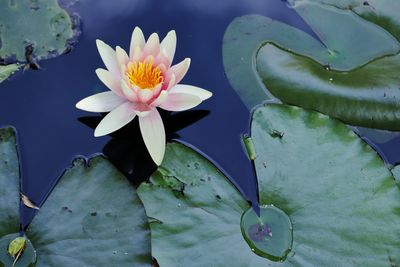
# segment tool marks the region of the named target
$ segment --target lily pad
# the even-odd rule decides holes
[[[307,111],[297,107],[275,104],[269,104],[258,108],[253,113],[251,135],[258,155],[255,162],[259,186],[261,205],[272,204],[285,212],[290,218],[293,224],[293,247],[286,260],[281,266],[398,266],[400,262],[400,192],[391,173],[376,152],[359,138],[343,124],[317,112]],[[272,134],[276,130],[285,134],[279,139]]]
[[[205,158],[191,149],[181,144],[172,143],[167,145],[166,153],[163,163],[151,178],[156,182],[144,183],[138,188],[138,193],[145,207],[146,212],[149,217],[152,236],[152,254],[156,259],[160,266],[265,266],[269,261],[253,253],[242,235],[240,226],[242,214],[251,207],[240,193],[220,171]],[[184,183],[184,190],[177,190],[176,184]],[[180,183],[168,183],[173,179]],[[160,181],[165,178],[165,182]]]
[[[393,35],[400,41],[400,2],[391,0],[288,0],[292,5],[298,3],[305,1],[316,2],[328,5],[331,5],[341,9],[347,10],[351,10],[362,17],[380,26],[385,29]]]
[[[19,173],[18,156],[15,133],[13,129],[9,127],[5,128],[0,128],[0,200],[0,238],[11,233],[15,233],[19,231]]]
[[[26,235],[37,252],[37,261],[36,265],[41,267],[54,266],[151,266],[152,260],[150,252],[150,233],[144,209],[133,187],[123,175],[107,160],[101,156],[96,156],[88,160],[78,157],[63,175],[27,230]],[[15,148],[15,133],[11,128],[1,129],[0,142],[0,193],[0,215],[2,219],[0,223],[0,239],[4,240],[9,235],[19,232],[18,208],[19,189],[18,161]],[[24,253],[18,262],[30,262],[25,257],[31,257],[30,253]],[[10,260],[3,262],[0,256],[0,266],[4,265],[9,267]],[[2,218],[9,218],[6,222]],[[0,251],[0,255],[5,253]]]
[[[76,32],[76,26],[67,11],[60,7],[57,0],[37,0],[33,1],[17,0],[10,1],[4,0],[0,2],[0,59],[6,63],[17,62],[26,62],[28,56],[38,60],[53,57],[67,51],[69,44],[69,40],[75,36]]]
[[[17,71],[19,70],[20,66],[17,64],[10,64],[8,65],[3,65],[5,66],[0,65],[0,83],[6,80],[6,79]]]
[[[346,10],[327,5],[300,1],[294,7],[321,39],[321,41],[297,29],[261,16],[252,15],[239,18],[232,22],[225,33],[223,50],[225,70],[232,85],[250,109],[267,99],[277,98],[284,102],[316,110],[354,125],[391,130],[399,130],[400,126],[398,122],[400,102],[400,80],[397,74],[400,67],[399,44],[395,38],[382,28],[362,18],[350,10]]]

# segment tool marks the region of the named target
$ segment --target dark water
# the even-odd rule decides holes
[[[136,25],[140,26],[146,35],[156,31],[163,37],[170,29],[176,29],[178,41],[175,63],[187,57],[192,57],[192,64],[184,82],[205,88],[213,92],[213,97],[191,111],[173,114],[163,113],[169,139],[178,138],[200,149],[224,169],[249,201],[257,203],[256,183],[251,163],[245,154],[240,141],[240,135],[249,131],[249,112],[229,84],[225,76],[222,61],[222,40],[225,29],[235,17],[247,14],[262,14],[311,32],[300,17],[283,2],[278,0],[171,0],[167,1],[151,0],[125,0],[111,1],[83,0],[69,5],[68,8],[80,14],[82,21],[82,33],[76,46],[69,54],[41,62],[41,71],[25,71],[0,85],[0,125],[14,125],[18,131],[22,176],[22,191],[34,202],[41,205],[63,171],[68,166],[75,155],[89,156],[96,153],[104,153],[122,171],[133,181],[137,183],[148,176],[155,168],[143,144],[136,121],[111,136],[99,138],[93,137],[93,129],[102,117],[98,114],[83,112],[74,107],[77,101],[94,93],[106,90],[94,73],[95,69],[103,66],[95,45],[95,39],[99,38],[113,46],[119,45],[128,49],[132,30]],[[25,225],[31,220],[32,214],[24,210],[23,221]]]

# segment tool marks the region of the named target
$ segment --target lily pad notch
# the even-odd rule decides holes
[[[66,170],[25,232],[26,242],[25,247],[14,267],[40,266],[44,267],[57,266],[64,267],[83,265],[103,266],[111,262],[119,266],[151,266],[152,260],[150,252],[150,232],[143,206],[134,189],[125,176],[121,173],[103,156],[96,156],[89,159],[76,158],[71,167]],[[19,176],[18,159],[16,151],[16,134],[12,128],[0,129],[0,218],[0,264],[11,267],[14,260],[6,251],[18,251],[10,249],[10,243],[19,236]]]

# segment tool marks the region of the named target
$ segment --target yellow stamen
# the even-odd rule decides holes
[[[131,84],[137,86],[142,89],[150,89],[163,82],[164,78],[162,73],[158,66],[153,66],[153,58],[147,61],[145,60],[141,62],[129,62],[127,69],[126,74]]]

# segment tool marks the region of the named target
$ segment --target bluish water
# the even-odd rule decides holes
[[[179,138],[199,148],[225,170],[249,201],[257,202],[257,187],[251,163],[245,154],[240,141],[240,135],[248,132],[249,120],[249,112],[229,84],[225,76],[222,61],[222,40],[225,29],[235,17],[247,14],[262,14],[294,26],[311,33],[310,29],[296,13],[287,7],[285,2],[277,0],[171,0],[167,1],[151,0],[125,0],[111,1],[83,0],[74,4],[68,4],[70,9],[79,13],[82,19],[82,33],[76,46],[71,52],[57,58],[40,62],[41,71],[25,71],[0,85],[0,125],[12,125],[17,128],[22,172],[22,190],[34,203],[42,204],[64,169],[69,166],[75,155],[89,156],[95,153],[104,152],[115,165],[136,183],[148,176],[155,168],[143,144],[136,121],[111,136],[99,138],[93,137],[93,129],[101,119],[100,115],[84,112],[76,109],[74,104],[81,99],[94,93],[107,90],[95,75],[95,69],[103,66],[95,45],[95,39],[99,38],[113,46],[119,45],[127,49],[134,26],[140,26],[147,35],[156,31],[162,36],[174,28],[179,36],[175,63],[187,57],[192,57],[192,65],[183,83],[202,87],[213,92],[214,96],[193,110],[174,114],[163,113],[169,138]],[[23,221],[25,225],[30,222],[33,213],[23,210]]]

